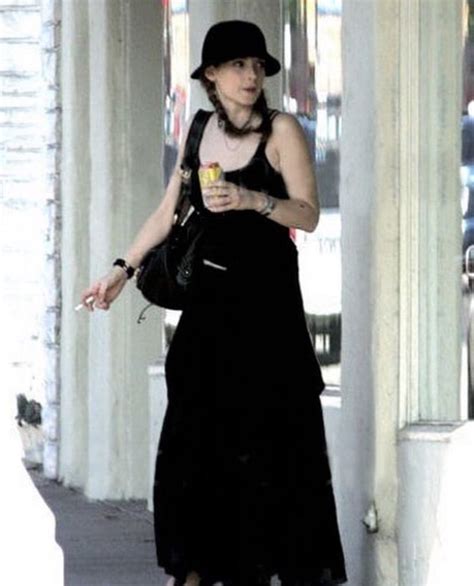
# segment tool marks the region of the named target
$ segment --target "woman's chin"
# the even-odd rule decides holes
[[[257,101],[258,97],[258,94],[254,93],[244,93],[240,99],[239,100],[242,104],[248,107],[253,107]]]

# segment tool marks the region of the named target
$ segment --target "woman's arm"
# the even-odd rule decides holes
[[[308,147],[304,133],[299,123],[291,114],[278,114],[273,122],[272,139],[279,164],[279,168],[285,182],[289,199],[280,199],[275,197],[276,206],[268,218],[285,226],[297,228],[310,232],[314,231],[319,221],[320,208],[312,156]],[[223,182],[217,182],[214,187],[210,187],[205,194],[211,195],[209,209],[216,212],[227,211],[234,209],[240,210],[249,209],[257,211],[263,210],[267,201],[266,194],[249,190],[231,183]]]
[[[190,126],[188,121],[179,149],[176,164],[167,186],[163,199],[157,208],[143,224],[124,256],[128,264],[135,268],[139,266],[143,258],[150,249],[164,240],[170,232],[173,222],[176,206],[179,198],[181,182],[180,167],[184,154],[185,144]],[[107,310],[112,302],[118,297],[127,280],[127,275],[122,268],[115,266],[110,269],[108,273],[84,290],[81,295],[81,301],[88,310],[92,311],[96,307]],[[86,300],[93,298],[92,302]]]
[[[175,168],[171,176],[162,201],[156,210],[149,216],[140,229],[135,238],[123,257],[132,267],[138,267],[146,254],[151,248],[164,240],[170,232],[177,203],[180,191],[181,178],[179,174],[179,170]]]
[[[185,144],[190,126],[190,122],[188,122],[178,152],[177,160],[172,174],[169,181],[163,198],[159,206],[148,218],[142,226],[131,245],[123,257],[132,267],[138,267],[146,254],[152,247],[162,242],[168,235],[171,229],[180,192],[181,184],[180,168],[184,154]]]
[[[267,217],[285,226],[298,228],[310,232],[314,231],[319,221],[320,210],[314,166],[313,157],[309,149],[303,130],[295,117],[288,114],[278,114],[273,122],[274,144],[279,163],[279,168],[285,182],[289,198],[288,200],[277,199],[275,210]],[[258,211],[262,209],[266,199],[265,195],[257,193],[254,196],[254,208]]]

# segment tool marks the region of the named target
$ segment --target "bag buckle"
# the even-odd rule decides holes
[[[195,209],[193,205],[191,205],[188,210],[186,214],[180,223],[180,226],[184,226],[192,214],[194,210]]]
[[[229,268],[211,261],[208,259],[204,258],[202,262],[203,262],[204,265],[217,269],[224,271],[225,271]]]
[[[182,164],[180,168],[179,172],[181,179],[184,183],[189,184],[190,182],[191,177],[192,173],[192,169],[190,167],[186,167]]]

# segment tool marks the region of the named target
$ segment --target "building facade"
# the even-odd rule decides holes
[[[162,387],[150,385],[148,367],[161,359],[166,349],[166,325],[174,319],[155,309],[140,326],[135,321],[144,303],[131,285],[109,311],[87,315],[72,311],[83,288],[107,270],[115,257],[121,256],[144,220],[160,201],[182,117],[208,104],[198,85],[187,85],[185,72],[198,64],[203,36],[213,21],[230,18],[252,19],[265,31],[270,51],[291,66],[277,79],[269,80],[268,95],[273,106],[302,114],[315,149],[316,164],[337,160],[323,172],[338,178],[337,206],[328,187],[324,231],[341,249],[332,259],[340,263],[339,300],[325,315],[337,316],[316,322],[316,331],[329,323],[324,344],[340,349],[338,361],[328,357],[330,388],[322,397],[339,515],[351,586],[444,586],[474,581],[469,548],[469,530],[474,520],[474,469],[470,461],[474,438],[463,371],[464,301],[462,290],[462,211],[459,203],[464,50],[471,4],[462,0],[354,0],[306,2],[231,0],[192,0],[178,2],[151,0],[62,1],[61,76],[62,130],[61,178],[62,230],[61,390],[58,477],[65,485],[80,487],[91,498],[147,498],[156,430],[151,426],[149,389]],[[340,34],[341,75],[339,80],[314,45]],[[303,63],[311,65],[293,77],[287,72]],[[179,55],[174,71],[169,62],[173,50]],[[154,367],[152,378],[162,378],[162,368]],[[303,31],[302,23],[319,25]],[[324,72],[332,87],[318,76]]]

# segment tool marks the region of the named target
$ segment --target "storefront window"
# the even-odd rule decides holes
[[[463,304],[463,374],[462,379],[463,411],[469,418],[474,419],[474,0],[465,0],[463,14],[463,92],[461,133],[462,131],[461,170],[461,205],[463,218],[462,222],[463,254],[462,272]]]
[[[162,0],[164,12],[164,78],[165,100],[165,139],[164,170],[165,180],[167,184],[175,164],[182,131],[188,114],[189,106],[189,13],[187,0]]]
[[[299,253],[300,277],[308,326],[328,387],[340,387],[341,337],[341,220],[339,204],[339,175],[341,123],[342,66],[341,57],[341,20],[342,0],[284,0],[284,108],[298,118],[304,130],[314,157],[321,210],[320,222],[315,232],[311,234],[297,230],[294,235]]]

